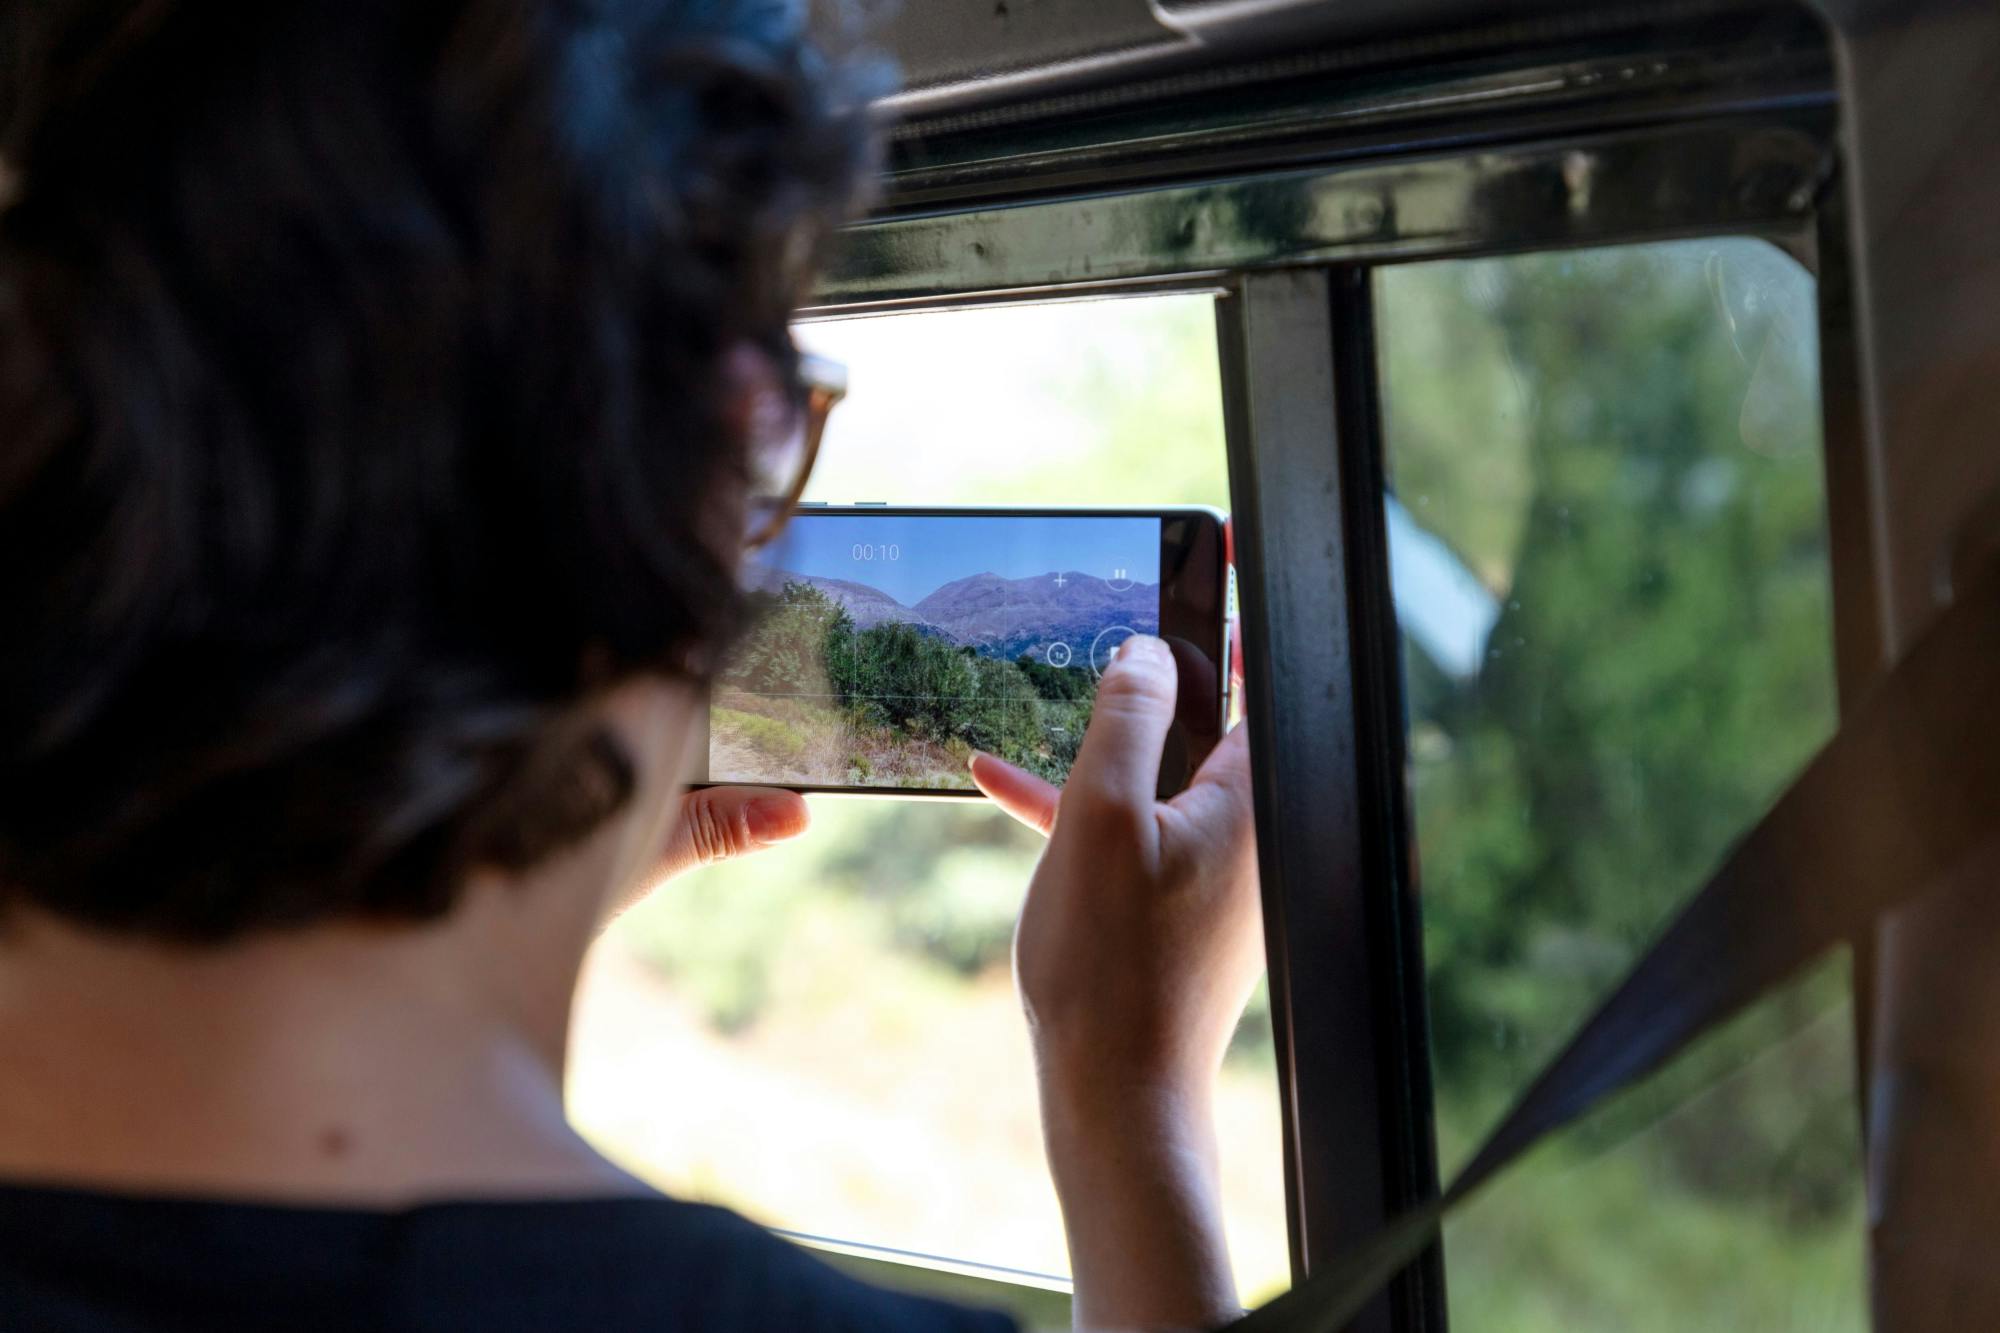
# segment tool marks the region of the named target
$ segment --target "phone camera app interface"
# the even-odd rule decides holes
[[[717,682],[711,708],[710,781],[945,790],[971,788],[967,762],[974,750],[986,751],[1060,783],[1075,758],[1103,670],[1125,638],[1160,633],[1160,523],[1156,517],[800,515],[749,569],[752,622]]]

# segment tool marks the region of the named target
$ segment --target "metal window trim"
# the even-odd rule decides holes
[[[1072,1295],[1067,1281],[1039,1275],[782,1231],[775,1233],[815,1253],[824,1262],[879,1286],[958,1303],[1007,1311],[1023,1322],[1024,1327],[1049,1330],[1069,1328],[1072,1320]]]
[[[1245,275],[1236,292],[1217,304],[1240,586],[1245,683],[1252,752],[1273,1023],[1279,1073],[1288,1219],[1295,1278],[1365,1238],[1390,1216],[1381,1167],[1385,1112],[1373,966],[1375,937],[1365,889],[1363,813],[1356,784],[1353,694],[1335,684],[1354,679],[1346,631],[1349,575],[1341,467],[1333,443],[1337,420],[1330,276],[1321,269]],[[1398,1326],[1390,1298],[1378,1298],[1356,1325],[1371,1332]]]
[[[1241,171],[1514,142],[1806,104],[1833,105],[1833,78],[1822,30],[1803,9],[1730,7],[1664,38],[1658,27],[1522,32],[1423,41],[1420,49],[1406,39],[1389,47],[1306,47],[1252,70],[1224,64],[1153,88],[1122,83],[1105,98],[1083,95],[966,114],[919,118],[894,127],[882,212],[903,214],[956,205],[975,195],[988,202],[1115,187],[1130,189]],[[1529,61],[1495,57],[1495,44],[1531,55]]]
[[[1834,636],[1833,654],[1839,711],[1843,719],[1888,672],[1877,493],[1861,396],[1855,277],[1847,241],[1851,224],[1843,191],[1829,189],[1815,217],[1814,251],[1818,290],[1823,456]],[[1881,954],[1876,936],[1869,934],[1850,941],[1855,1074],[1864,1159],[1870,1137],[1870,1101]]]
[[[1445,257],[1528,249],[1566,248],[1714,233],[1791,234],[1808,225],[1836,162],[1831,115],[1810,107],[1465,152],[1257,174],[1197,183],[864,222],[845,231],[804,314],[870,310],[1011,293],[1044,293],[1278,267]]]
[[[1842,631],[1861,688],[1916,636],[1951,591],[1941,580],[1952,550],[2000,511],[2000,453],[1991,447],[2000,354],[1992,313],[2000,293],[1989,224],[2000,192],[2000,91],[1991,74],[2000,48],[2000,8],[1975,0],[1816,0],[1831,25],[1850,162],[1831,224],[1846,242],[1851,324],[1837,367],[1850,386],[1841,407],[1842,427],[1857,447],[1847,483],[1856,550],[1846,582],[1862,599],[1865,616]],[[1867,1130],[1872,1317],[1882,1329],[1991,1326],[2000,1316],[2000,1285],[1978,1261],[2000,1221],[1989,1194],[1962,1187],[1988,1159],[2000,1083],[2000,989],[1991,984],[1993,942],[2000,930],[1988,885],[1976,879],[1944,888],[1895,914],[1857,954],[1875,1001],[1867,1018]]]
[[[1384,497],[1389,493],[1374,265],[1349,265],[1331,273],[1339,464],[1343,470],[1350,610],[1348,633],[1352,663],[1357,797],[1375,837],[1362,848],[1378,955],[1377,997],[1384,1095],[1392,1111],[1384,1130],[1384,1196],[1398,1213],[1436,1195],[1439,1184],[1429,1027],[1429,990],[1424,958],[1419,877],[1411,861],[1416,836],[1406,768],[1407,716],[1400,622],[1394,605]],[[1402,1308],[1401,1328],[1442,1330],[1447,1326],[1446,1279],[1441,1240],[1400,1276],[1391,1296]]]
[[[885,109],[931,126],[1004,124],[1083,114],[1212,86],[1252,84],[1290,71],[1336,72],[1501,50],[1533,48],[1580,38],[1603,41],[1633,29],[1681,29],[1733,15],[1782,8],[1772,0],[1612,0],[1585,7],[1554,0],[1517,0],[1498,14],[1482,13],[1480,0],[1362,0],[1361,4],[1328,5],[1316,0],[1147,0],[1151,7],[1128,0],[1070,0],[1036,7],[979,4],[892,12],[874,39],[893,49],[903,64],[904,87],[882,100]]]
[[[1370,268],[1350,266],[1247,274],[1217,306],[1240,579],[1262,595],[1245,597],[1243,629],[1275,1042],[1278,1054],[1293,1268],[1304,1278],[1437,1189],[1420,925],[1405,866],[1400,677],[1381,503],[1380,417]],[[1359,1330],[1443,1328],[1443,1267],[1436,1248],[1362,1313]]]

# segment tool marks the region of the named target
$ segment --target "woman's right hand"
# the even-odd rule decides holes
[[[1079,1325],[1130,1328],[1199,1326],[1232,1317],[1238,1308],[1220,1227],[1211,1097],[1223,1053],[1263,965],[1247,741],[1241,727],[1223,739],[1183,793],[1163,803],[1154,796],[1163,745],[1174,714],[1178,678],[1172,654],[1158,639],[1130,639],[1103,675],[1086,739],[1062,791],[988,755],[974,758],[973,779],[1003,808],[1051,837],[1030,886],[1015,937],[1015,970],[1036,1054],[1046,1142],[1070,1237]]]

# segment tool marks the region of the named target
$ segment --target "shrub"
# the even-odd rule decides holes
[[[973,748],[988,751],[1050,779],[1061,782],[1075,757],[1096,684],[1088,669],[1057,668],[1025,656],[1012,662],[984,657],[921,626],[896,621],[857,631],[851,616],[835,599],[810,584],[793,582],[776,594],[759,594],[757,623],[734,657],[722,683],[763,697],[757,712],[803,724],[796,711],[805,701],[781,696],[832,696],[854,738],[877,745],[846,768],[860,780],[898,779],[901,785],[930,786],[945,780],[935,774],[885,770],[881,755],[906,742],[932,742],[958,761]],[[818,730],[806,725],[804,737],[753,724],[742,729],[744,737],[780,759],[797,760]]]

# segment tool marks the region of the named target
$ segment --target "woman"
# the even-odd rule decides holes
[[[1006,1320],[865,1288],[730,1214],[666,1199],[602,1159],[565,1125],[560,1093],[572,988],[603,916],[638,887],[805,830],[798,797],[755,789],[682,793],[704,682],[730,637],[743,543],[796,488],[802,399],[786,321],[868,164],[863,85],[801,40],[791,7],[752,0],[307,0],[243,7],[158,0],[60,0],[14,20],[0,232],[0,1182],[0,1328],[974,1329]],[[1243,738],[1225,741],[1189,792],[1164,806],[1151,793],[1176,681],[1161,645],[1136,639],[1106,674],[1090,734],[1062,795],[983,756],[974,774],[996,801],[1052,835],[1021,918],[1016,955],[1084,1326],[1130,1328],[1212,1325],[1235,1308],[1217,1214],[1211,1083],[1260,958]]]

